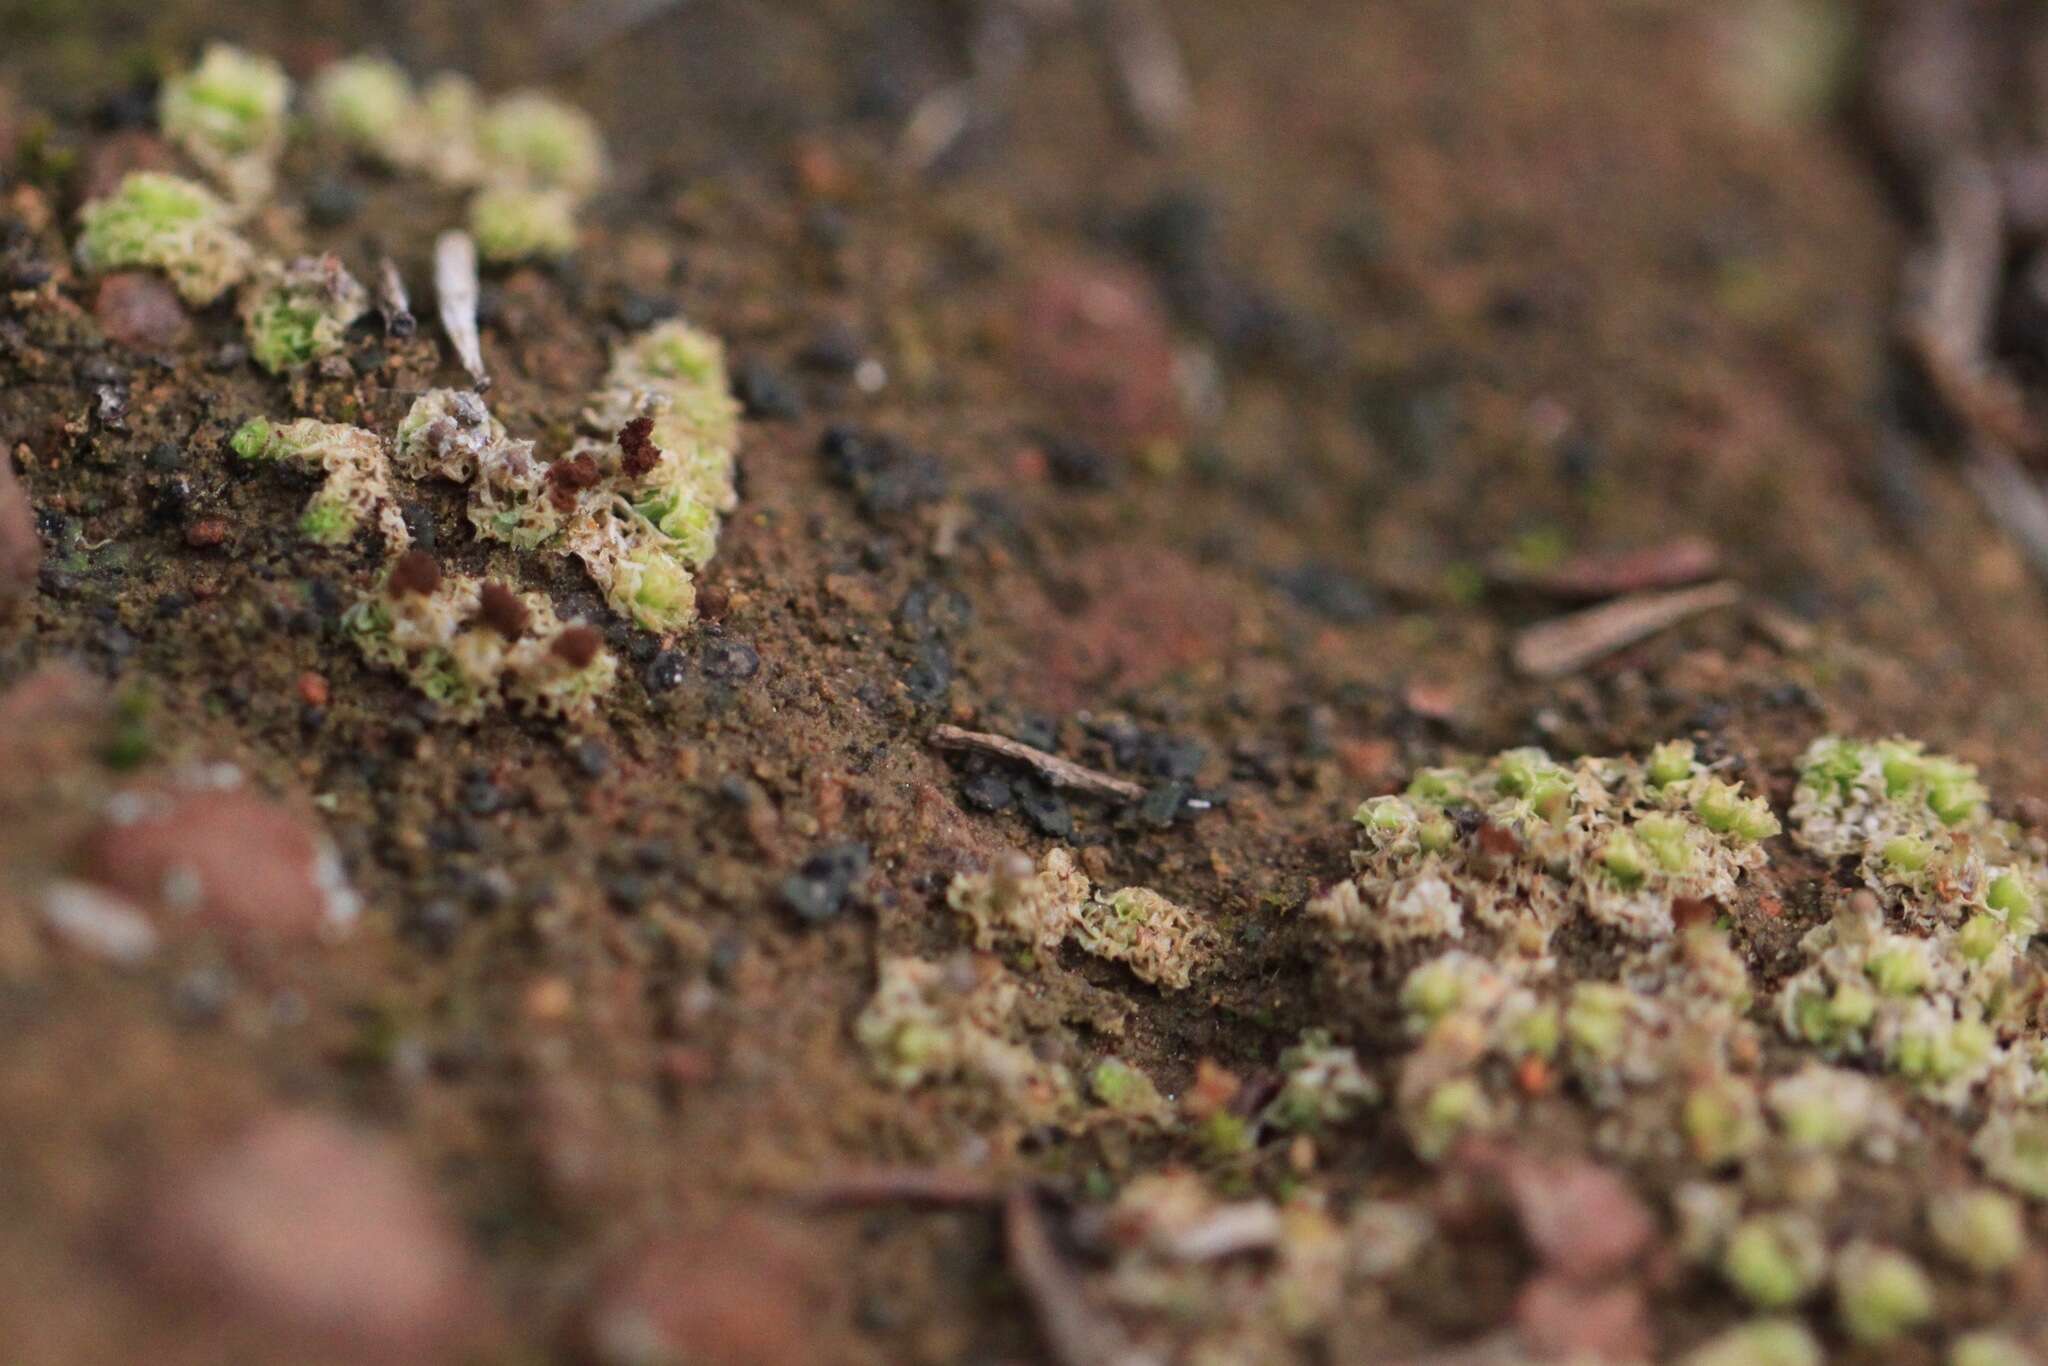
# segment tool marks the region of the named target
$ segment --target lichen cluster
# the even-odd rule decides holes
[[[299,529],[306,538],[325,547],[346,544],[363,527],[373,524],[393,554],[410,546],[410,538],[390,478],[390,463],[384,441],[366,428],[307,419],[279,422],[257,417],[243,424],[230,439],[231,449],[244,460],[274,461],[317,472],[324,477],[301,515]]]
[[[877,992],[855,1022],[854,1034],[885,1083],[904,1090],[939,1081],[971,1080],[992,1090],[1029,1121],[1060,1118],[1072,1109],[1076,1093],[1071,1072],[1062,1064],[1040,1060],[1028,1045],[1016,1041],[1020,982],[992,959],[960,957],[945,963],[901,956],[881,963]]]
[[[1070,939],[1089,954],[1126,965],[1139,979],[1171,990],[1184,990],[1211,943],[1210,933],[1185,909],[1149,888],[1128,888],[1104,895],[1096,893],[1067,850],[1055,848],[1035,867],[1020,854],[1000,860],[990,871],[957,875],[948,889],[948,904],[969,921],[976,947],[986,951],[1009,942],[1048,955]]]
[[[167,77],[157,97],[157,121],[167,139],[219,185],[237,205],[247,210],[267,198],[277,182],[277,159],[284,153],[287,109],[291,103],[292,84],[283,67],[269,58],[216,42],[201,53],[197,67]]]
[[[556,461],[535,462],[530,446],[501,440],[487,442],[469,458],[442,462],[445,477],[475,480],[470,517],[479,534],[526,549],[551,548],[580,560],[615,609],[650,631],[674,632],[695,618],[694,572],[714,555],[722,517],[736,505],[735,471],[739,410],[730,392],[722,346],[715,337],[679,321],[659,324],[615,348],[608,374],[583,411],[586,434]]]
[[[1177,1100],[1123,1058],[1105,1057],[1085,1079],[1101,1111],[1149,1123],[1195,1168],[1136,1176],[1081,1226],[1102,1261],[1089,1289],[1143,1345],[1201,1360],[1297,1356],[1371,1275],[1398,1275],[1432,1235],[1414,1207],[1366,1200],[1340,1219],[1311,1176],[1319,1151],[1345,1133],[1396,1132],[1424,1162],[1482,1162],[1522,1127],[1568,1106],[1603,1159],[1642,1175],[1665,1210],[1677,1259],[1749,1315],[1683,1357],[1695,1366],[1824,1360],[1817,1322],[1867,1350],[1884,1351],[1930,1331],[1951,1280],[1995,1284],[2028,1254],[2028,1216],[2016,1194],[2048,1201],[2048,1050],[2040,1008],[2048,983],[2026,953],[2043,891],[2042,842],[1993,817],[1972,769],[1909,742],[1822,740],[1807,753],[1786,821],[1678,742],[1646,756],[1560,763],[1533,749],[1419,775],[1403,795],[1364,802],[1352,875],[1309,903],[1310,942],[1328,955],[1330,989],[1348,999],[1247,1082],[1205,1059]],[[901,1040],[877,1027],[892,980],[862,1018],[861,1040],[898,1085],[964,1080],[1003,1094],[1043,1094],[1047,1068],[1020,1030],[1025,979],[986,956],[958,961],[1009,985],[1001,995],[925,968],[916,1058],[943,1057],[946,1066],[889,1070]],[[1101,896],[1064,849],[1035,862],[1018,856],[953,880],[947,897],[978,948],[1040,962],[1069,942],[1096,951],[1084,927],[1118,898]],[[1795,957],[1751,961],[1747,928],[1792,914],[1763,874],[1776,852],[1806,881],[1815,869],[1779,838],[1835,865]],[[1929,1181],[1911,1219],[1876,1221],[1859,1204],[1874,1166],[1918,1170],[1942,1162],[1950,1116],[1970,1123],[1983,1185],[1957,1171]],[[1969,1321],[1948,1336],[1949,1360],[1985,1364],[2029,1359],[1996,1325]],[[1281,1201],[1242,1199],[1244,1174],[1284,1152],[1303,1180]],[[1219,951],[1198,917],[1172,922],[1178,962]],[[1399,1011],[1388,1038],[1388,991]]]
[[[204,186],[174,175],[137,171],[124,177],[111,194],[85,203],[80,212],[81,231],[75,248],[80,265],[93,274],[136,268],[161,270],[189,304],[208,305],[249,276],[256,253],[235,229],[228,206]]]
[[[576,244],[575,212],[602,180],[606,159],[596,124],[582,112],[535,91],[517,91],[486,103],[466,79],[450,73],[438,73],[418,89],[404,69],[380,57],[360,56],[332,64],[317,76],[308,95],[314,122],[325,135],[388,166],[415,172],[447,185],[474,190],[469,209],[469,226],[485,259],[504,261],[569,254]]]
[[[1642,940],[1670,935],[1678,905],[1729,899],[1743,875],[1764,860],[1758,842],[1778,833],[1779,823],[1763,801],[1746,796],[1697,762],[1689,743],[1659,749],[1648,761],[1589,759],[1568,767],[1531,748],[1508,751],[1482,767],[1426,770],[1401,795],[1370,799],[1355,814],[1362,836],[1353,876],[1311,902],[1307,911],[1341,940],[1369,939],[1381,944],[1464,937],[1470,924],[1513,937],[1524,950],[1542,956],[1552,932],[1578,913]]]
[[[337,353],[347,328],[369,310],[367,295],[343,264],[332,257],[286,260],[265,258],[240,228],[275,192],[277,167],[289,136],[292,83],[276,61],[220,43],[207,48],[196,66],[165,79],[157,108],[164,135],[226,199],[195,179],[158,172],[137,172],[81,209],[77,259],[92,274],[131,268],[162,269],[192,305],[207,306],[238,285],[245,285],[239,306],[254,361],[277,374]],[[485,259],[499,262],[568,255],[576,245],[575,212],[601,182],[606,167],[602,139],[590,117],[542,94],[523,90],[486,103],[461,76],[438,75],[417,93],[402,70],[378,58],[351,58],[331,65],[316,78],[307,98],[313,125],[329,138],[402,169],[471,190],[470,228]]]
[[[366,659],[405,674],[415,688],[441,705],[453,720],[476,721],[491,707],[509,704],[536,715],[573,720],[590,717],[615,680],[616,662],[592,626],[562,623],[545,595],[517,591],[502,582],[443,572],[431,558],[415,550],[397,558],[386,573],[379,592],[355,605],[344,622]]]

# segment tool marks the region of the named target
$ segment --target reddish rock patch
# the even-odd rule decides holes
[[[190,320],[174,289],[161,276],[139,272],[123,272],[105,276],[97,286],[94,313],[105,335],[118,345],[140,352],[160,352],[175,346],[190,334]]]
[[[1037,645],[1028,677],[1016,685],[1041,705],[1063,710],[1100,691],[1152,686],[1176,672],[1220,657],[1231,645],[1235,627],[1228,584],[1185,559],[1165,552],[1108,547],[1075,557],[1061,566],[1068,576],[1059,596],[1073,605],[1064,613],[1048,601],[1025,626]]]
[[[823,1288],[805,1248],[802,1230],[760,1216],[734,1217],[709,1234],[668,1239],[648,1246],[607,1290],[589,1320],[590,1348],[600,1361],[616,1366],[648,1360],[704,1361],[729,1366],[785,1366],[812,1360],[814,1339],[810,1323],[820,1314],[819,1297]]]
[[[1132,268],[1082,261],[1064,265],[1041,276],[1027,291],[1020,312],[1019,353],[1027,374],[1085,436],[1126,448],[1179,433],[1183,423],[1174,378],[1174,354],[1167,322],[1149,279]]]
[[[1516,1301],[1515,1316],[1525,1346],[1538,1361],[1640,1362],[1655,1359],[1643,1294],[1632,1285],[1590,1290],[1559,1275],[1540,1276],[1526,1285]]]
[[[311,825],[278,804],[243,790],[158,790],[121,797],[116,812],[89,841],[83,864],[88,877],[156,911],[167,924],[187,919],[247,942],[301,941],[341,927],[353,911],[344,889],[338,888],[338,871],[320,866],[332,857]]]
[[[136,1239],[150,1276],[175,1294],[203,1298],[217,1313],[300,1335],[377,1363],[435,1360],[475,1337],[484,1315],[466,1249],[402,1154],[387,1143],[313,1114],[277,1113],[262,1120],[240,1140],[173,1179],[151,1202]]]

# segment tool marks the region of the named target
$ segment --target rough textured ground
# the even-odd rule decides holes
[[[1174,5],[1200,102],[1176,151],[1143,148],[1105,96],[1097,53],[1070,35],[1040,46],[1004,124],[935,180],[905,176],[888,154],[913,101],[963,69],[954,6],[687,4],[555,82],[604,121],[619,163],[573,264],[488,278],[484,338],[506,420],[564,435],[612,339],[678,309],[801,403],[746,423],[741,502],[706,578],[705,620],[668,654],[614,622],[626,678],[605,724],[583,736],[509,719],[449,728],[343,642],[337,616],[369,560],[315,551],[289,534],[305,486],[233,468],[224,437],[258,411],[396,419],[413,392],[457,374],[431,328],[403,343],[360,328],[342,367],[283,382],[222,353],[239,335],[222,309],[140,349],[107,340],[110,306],[67,262],[68,217],[93,178],[156,156],[134,80],[222,33],[304,69],[366,45],[503,86],[538,78],[559,6],[449,7],[12,4],[0,64],[0,438],[33,507],[42,565],[0,643],[0,725],[0,1338],[16,1362],[216,1361],[288,1358],[542,1360],[607,1350],[604,1325],[643,1301],[655,1344],[686,1361],[1037,1360],[1047,1351],[985,1210],[821,1212],[786,1197],[840,1169],[883,1163],[1040,1175],[1083,1202],[1168,1159],[1205,1163],[1187,1138],[1030,1126],[969,1085],[897,1093],[875,1084],[849,1034],[883,956],[959,949],[946,881],[1007,851],[1070,844],[1098,883],[1151,885],[1195,910],[1223,946],[1189,992],[1166,994],[1072,950],[1029,978],[1046,1049],[1078,1068],[1112,1048],[1180,1096],[1205,1058],[1252,1078],[1309,1024],[1334,1022],[1374,1070],[1403,1048],[1389,1010],[1341,1009],[1302,902],[1346,871],[1352,806],[1442,759],[1532,742],[1569,757],[1690,736],[1783,806],[1798,753],[1818,733],[1910,733],[1980,764],[2004,811],[2048,787],[2042,732],[2048,603],[1939,464],[1906,495],[1871,476],[1895,406],[1884,342],[1898,239],[1865,160],[1838,126],[1740,120],[1720,84],[1722,32],[1689,5],[1572,0]],[[93,817],[110,792],[219,759],[333,840],[365,910],[339,943],[271,912],[166,918],[162,950],[127,970],[46,933],[30,893],[54,869],[106,873]],[[1688,532],[1713,537],[1749,598],[1556,683],[1515,677],[1505,642],[1559,604],[1485,586],[1478,569],[1511,546],[1636,547]],[[1502,1328],[1532,1263],[1512,1223],[1480,1210],[1406,1284],[1363,1296],[1314,1349],[1363,1361],[1437,1350]],[[427,244],[456,208],[413,185],[293,155],[292,193],[328,211],[276,229],[359,262],[391,250],[424,290]],[[1221,1190],[1464,1199],[1376,1114],[1315,1143],[1207,1163]],[[1018,735],[1152,788],[1143,808],[1057,798],[925,743],[945,721]],[[1734,922],[1763,981],[1782,973],[1828,879],[1788,855]],[[1655,1350],[1674,1355],[1738,1316],[1709,1278],[1672,1270],[1651,1286]],[[590,586],[475,545],[448,489],[417,495],[450,561],[509,573],[596,617]],[[822,849],[866,846],[866,878],[815,924],[792,913],[785,883]],[[2033,1265],[2005,1291],[1943,1290],[1954,1323],[2041,1310],[2048,1277]],[[266,884],[265,826],[241,812],[218,830],[224,884]],[[831,425],[894,444],[857,488],[819,450]],[[1569,1106],[1521,1136],[1533,1152],[1579,1148]],[[1877,1171],[1871,1209],[1909,1204],[1916,1172]]]

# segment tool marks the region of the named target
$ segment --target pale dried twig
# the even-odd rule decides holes
[[[458,358],[479,391],[490,385],[482,357],[477,317],[480,290],[476,247],[467,233],[453,230],[440,234],[435,247],[435,285],[440,319]]]
[[[935,747],[946,750],[984,753],[1028,765],[1052,786],[1115,800],[1132,801],[1142,798],[1146,790],[1141,784],[1115,777],[1006,737],[988,733],[969,731],[946,723],[935,727],[928,738]]]
[[[1155,1357],[1134,1347],[1120,1328],[1091,1304],[1079,1279],[1058,1252],[1036,1195],[1022,1187],[1012,1190],[1005,1203],[1004,1238],[1009,1267],[1029,1299],[1054,1360],[1064,1366],[1157,1366]]]
[[[2035,573],[2048,580],[2048,496],[2008,449],[1986,442],[1974,445],[1965,463],[1965,476],[1992,520],[2010,537]]]
[[[1157,0],[1104,0],[1102,15],[1105,43],[1118,90],[1133,123],[1144,137],[1156,143],[1168,142],[1182,131],[1194,107],[1192,87],[1179,44]]]
[[[1517,636],[1510,652],[1517,671],[1535,678],[1553,678],[1571,673],[1592,661],[1644,639],[1699,613],[1733,604],[1743,595],[1739,584],[1725,580],[1693,588],[1667,592],[1637,594],[1529,627]]]

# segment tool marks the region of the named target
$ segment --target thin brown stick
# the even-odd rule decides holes
[[[387,335],[403,338],[413,336],[416,330],[416,319],[411,309],[409,294],[399,267],[393,258],[384,255],[379,262],[376,298],[379,311],[383,318]]]
[[[1725,580],[1690,589],[1635,595],[1534,625],[1517,635],[1510,652],[1517,671],[1534,678],[1552,678],[1570,674],[1591,662],[1651,636],[1699,613],[1733,604],[1743,595],[1739,584]]]
[[[931,732],[929,740],[935,747],[945,750],[984,753],[1027,765],[1053,786],[1109,799],[1132,801],[1142,798],[1146,790],[1142,785],[1106,774],[1009,738],[994,734],[970,731],[943,723]]]
[[[1720,569],[1721,555],[1717,544],[1701,536],[1682,536],[1660,544],[1625,551],[1595,552],[1575,556],[1540,572],[1521,569],[1510,560],[1502,560],[1489,567],[1489,577],[1504,586],[1566,599],[1597,600],[1645,590],[1677,588],[1711,578]]]
[[[1081,1283],[1056,1249],[1037,1196],[1021,1186],[1010,1193],[1004,1205],[1005,1247],[1010,1268],[1031,1303],[1052,1358],[1062,1366],[1151,1366],[1156,1358],[1135,1348],[1116,1324],[1097,1310],[1087,1297]]]
[[[901,1204],[940,1206],[994,1206],[1003,1202],[1010,1185],[976,1173],[936,1168],[890,1167],[861,1167],[834,1174],[816,1184],[792,1192],[791,1198],[804,1205],[829,1208],[860,1207]]]

